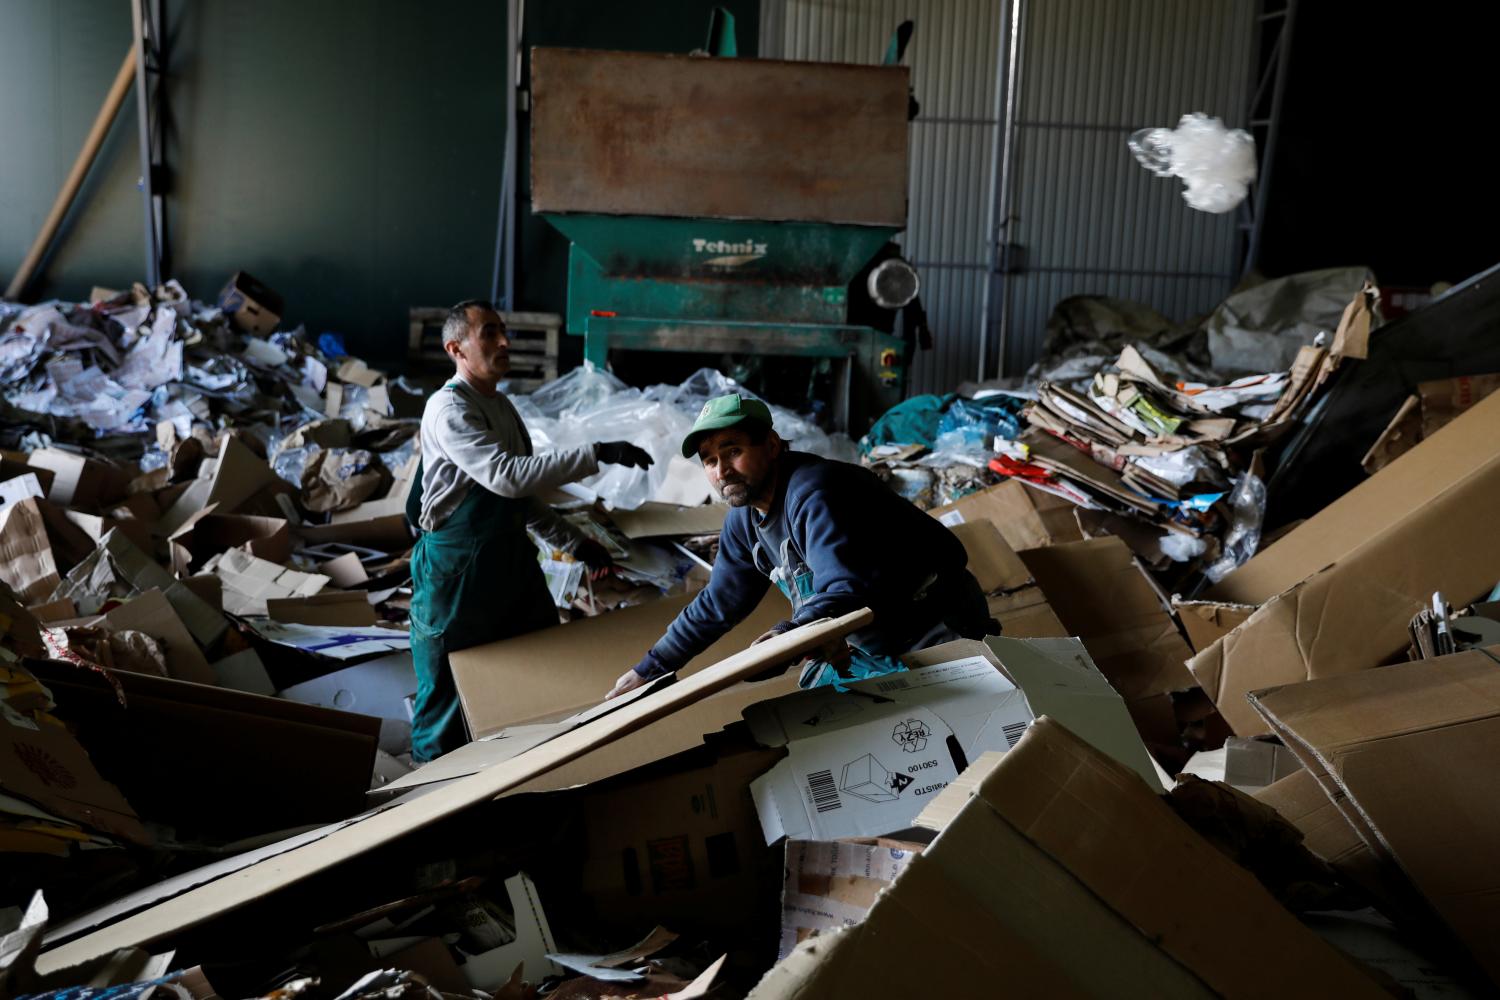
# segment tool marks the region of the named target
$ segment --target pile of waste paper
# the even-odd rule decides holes
[[[472,743],[415,770],[405,757],[415,681],[406,633],[412,537],[402,513],[420,452],[416,417],[423,392],[347,356],[332,337],[241,328],[233,313],[189,302],[177,287],[99,295],[96,303],[0,308],[6,420],[0,466],[0,997],[359,1000],[460,998],[971,995],[975,984],[1112,997],[1126,974],[1142,995],[1483,995],[1497,980],[1492,856],[1500,819],[1485,793],[1497,760],[1500,537],[1491,530],[1500,484],[1500,378],[1423,382],[1372,452],[1370,479],[1272,544],[1257,540],[1261,459],[1358,356],[1378,317],[1362,272],[1237,298],[1189,331],[1127,304],[1091,299],[1060,303],[1047,355],[1029,383],[908,399],[855,445],[774,407],[776,428],[795,447],[868,463],[957,537],[1002,634],[909,652],[897,673],[806,691],[786,664],[864,625],[863,611],[755,642],[787,615],[779,590],[679,673],[602,704],[601,697],[707,581],[725,508],[675,446],[706,398],[741,387],[714,371],[642,390],[585,367],[515,400],[540,449],[630,434],[658,459],[650,474],[602,475],[545,500],[615,557],[605,579],[536,538],[560,625],[452,653],[449,659]],[[1179,548],[1199,563],[1237,562],[1194,598],[1169,597],[1149,567]],[[1279,327],[1256,309],[1291,298],[1297,321]]]
[[[977,390],[972,397],[917,397],[888,412],[864,440],[865,460],[878,466],[900,492],[926,507],[947,504],[988,483],[974,469],[980,465],[997,480],[1009,477],[1070,502],[1089,534],[1120,534],[1151,567],[1186,564],[1212,584],[1246,560],[1257,548],[1266,501],[1265,456],[1306,416],[1344,363],[1365,357],[1371,332],[1379,324],[1378,293],[1362,269],[1340,269],[1267,282],[1235,294],[1201,324],[1183,330],[1146,307],[1112,300],[1079,297],[1060,303],[1050,322],[1046,353],[1019,387]]]

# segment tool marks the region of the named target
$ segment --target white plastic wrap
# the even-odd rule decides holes
[[[1167,557],[1176,562],[1187,562],[1207,552],[1208,544],[1204,538],[1197,538],[1172,530],[1168,530],[1163,533],[1159,543],[1161,550]]]
[[[1256,175],[1255,147],[1253,138],[1243,130],[1227,130],[1221,120],[1200,112],[1184,115],[1176,129],[1157,128],[1137,130],[1128,140],[1129,148],[1141,164],[1159,176],[1181,177],[1185,185],[1183,196],[1191,208],[1215,214],[1231,211],[1243,201]]]
[[[597,441],[626,440],[648,451],[656,461],[649,471],[621,466],[604,466],[600,473],[581,482],[612,508],[634,509],[657,496],[666,482],[672,458],[680,455],[680,444],[709,398],[733,392],[755,395],[714,369],[701,369],[678,386],[659,384],[643,390],[629,387],[609,373],[585,364],[529,395],[511,397],[531,433],[537,452],[579,447]],[[828,435],[804,418],[780,407],[770,406],[776,432],[798,450],[851,462],[856,460],[856,448],[846,434]]]

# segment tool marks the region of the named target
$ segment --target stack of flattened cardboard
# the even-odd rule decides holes
[[[1207,596],[1231,605],[1256,605],[1252,615],[1191,659],[1190,668],[1238,736],[1269,732],[1268,726],[1246,701],[1247,692],[1282,684],[1364,670],[1401,659],[1408,647],[1411,616],[1440,591],[1459,606],[1487,596],[1500,576],[1500,532],[1494,531],[1493,514],[1500,505],[1500,396],[1492,394],[1362,484],[1264,550],[1219,583]]]

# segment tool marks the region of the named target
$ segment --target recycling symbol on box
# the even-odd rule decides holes
[[[893,731],[893,739],[904,752],[915,753],[925,750],[931,732],[925,724],[919,720],[912,719],[897,723]]]

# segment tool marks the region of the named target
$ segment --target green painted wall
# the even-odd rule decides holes
[[[247,270],[286,296],[288,322],[344,333],[352,350],[377,359],[398,359],[405,351],[407,307],[443,304],[489,292],[504,136],[504,0],[165,0],[170,41],[169,235],[175,274],[196,298],[211,299],[233,270]],[[0,287],[9,280],[39,228],[130,43],[129,0],[0,0]],[[128,99],[46,265],[24,298],[84,298],[92,285],[119,286],[140,278],[144,258],[134,96]],[[704,42],[711,3],[700,0],[552,0],[526,3],[525,44],[686,52]],[[523,210],[518,235],[518,305],[561,312],[565,305],[566,243],[552,229]],[[758,0],[732,0],[741,52],[755,52]]]
[[[489,290],[503,142],[504,4],[479,0],[316,0],[166,0],[171,43],[169,165],[175,175],[167,209],[175,274],[195,297],[212,299],[232,271],[246,269],[286,296],[288,322],[345,333],[352,350],[380,359],[404,353],[407,307],[448,303]],[[128,0],[0,0],[0,274],[9,279],[46,214],[131,39]],[[85,297],[90,286],[126,284],[142,275],[143,247],[134,97],[119,118],[42,279],[26,297]]]

